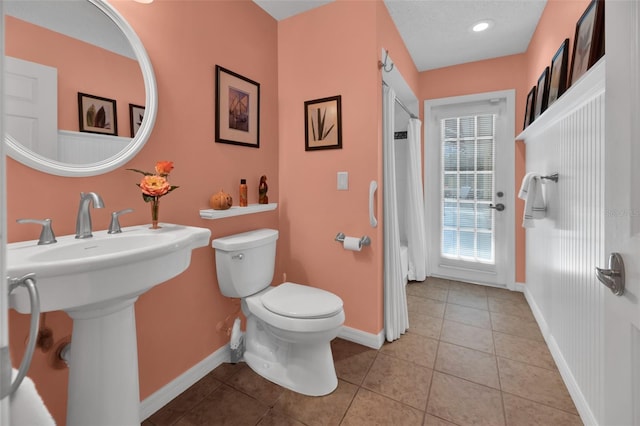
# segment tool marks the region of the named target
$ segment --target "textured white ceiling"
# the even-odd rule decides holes
[[[323,5],[331,2],[335,0],[252,0],[278,21],[289,17]]]
[[[385,4],[401,35],[419,71],[427,70],[525,52],[545,6],[547,0],[385,0]],[[489,30],[476,34],[470,29],[478,20],[492,20],[493,25]]]
[[[470,62],[525,52],[545,6],[547,0],[383,0],[409,51],[418,70],[422,71]],[[333,0],[253,0],[276,19],[280,20],[331,2]],[[470,29],[472,25],[483,19],[491,19],[494,27],[482,33],[473,33]]]

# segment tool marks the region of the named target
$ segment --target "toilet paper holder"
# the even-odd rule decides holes
[[[359,239],[362,246],[366,246],[370,245],[371,241],[369,237],[365,235]],[[337,241],[341,243],[344,243],[346,235],[344,233],[340,232],[335,236],[335,241]]]

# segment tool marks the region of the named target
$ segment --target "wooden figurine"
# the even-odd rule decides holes
[[[267,204],[269,203],[267,194],[268,188],[268,186],[266,182],[267,178],[265,175],[262,175],[260,179],[259,188],[259,204]]]

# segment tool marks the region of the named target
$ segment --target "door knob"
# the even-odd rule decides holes
[[[506,209],[505,208],[504,204],[500,203],[499,203],[495,205],[491,204],[490,203],[489,208],[494,209],[498,211],[502,211]]]
[[[599,280],[617,296],[623,296],[625,289],[625,274],[624,263],[622,257],[619,253],[611,253],[608,260],[608,268],[606,269],[596,267],[596,275]]]

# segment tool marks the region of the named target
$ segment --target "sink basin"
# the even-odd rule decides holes
[[[74,235],[59,237],[56,244],[38,246],[36,240],[7,244],[7,275],[11,278],[19,278],[29,273],[35,273],[36,285],[40,294],[41,312],[64,310],[73,320],[67,404],[67,426],[140,425],[140,408],[138,374],[137,337],[134,305],[139,295],[186,270],[189,266],[193,249],[209,245],[210,229],[168,224],[162,224],[162,228],[151,230],[148,225],[123,228],[123,232],[115,235],[99,230],[91,239],[75,239]],[[17,288],[10,296],[10,306],[21,313],[30,313],[29,297],[24,288]]]
[[[41,311],[68,310],[90,307],[94,308],[104,302],[134,297],[163,282],[178,275],[189,266],[192,249],[207,246],[210,236],[210,229],[168,224],[163,224],[162,228],[154,230],[145,225],[123,228],[123,233],[109,234],[105,231],[94,232],[94,237],[87,239],[75,239],[74,235],[60,236],[55,244],[38,246],[36,240],[7,244],[7,276],[20,277],[28,273],[35,273],[41,304]],[[28,293],[23,289],[18,289],[11,294],[10,306],[21,313],[30,313]]]

